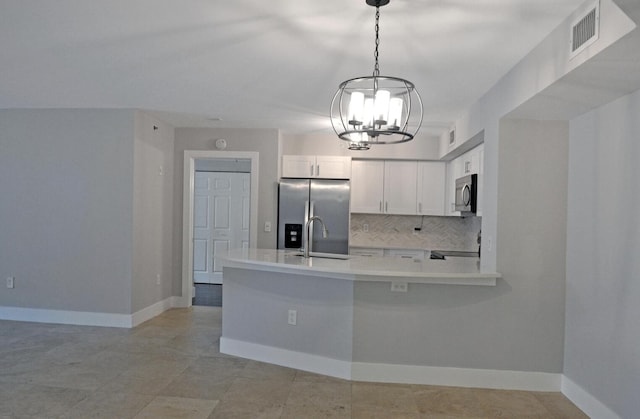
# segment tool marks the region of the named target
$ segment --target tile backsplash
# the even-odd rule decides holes
[[[433,250],[478,251],[477,235],[481,228],[481,217],[404,216],[400,215],[351,214],[350,237],[350,246],[355,247],[423,248]],[[415,227],[421,227],[421,231],[415,232]]]

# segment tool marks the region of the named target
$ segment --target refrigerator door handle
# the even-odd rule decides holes
[[[307,219],[307,223],[309,219],[315,215],[315,202],[313,201],[309,201],[309,218]],[[308,236],[308,242],[310,248],[313,242],[314,228],[313,224],[309,229]],[[307,227],[306,222],[305,224],[305,230]]]

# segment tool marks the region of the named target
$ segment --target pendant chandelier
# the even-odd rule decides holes
[[[354,78],[341,83],[331,103],[331,120],[333,128],[339,138],[349,142],[349,150],[369,150],[372,144],[393,144],[406,142],[412,140],[422,124],[423,114],[422,101],[413,83],[401,78],[380,75],[378,59],[380,7],[388,4],[390,0],[366,0],[367,4],[376,8],[375,19],[375,48],[374,52],[375,64],[372,76]]]

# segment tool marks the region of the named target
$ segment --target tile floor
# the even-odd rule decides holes
[[[587,417],[560,393],[508,391],[413,385],[378,384],[346,381],[223,355],[217,350],[221,329],[221,309],[209,307],[170,310],[134,329],[122,329],[0,321],[0,418],[312,418],[585,418]]]

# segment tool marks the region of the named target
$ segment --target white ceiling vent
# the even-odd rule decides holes
[[[586,48],[597,40],[599,36],[599,15],[600,9],[599,0],[589,7],[587,12],[579,17],[577,21],[574,22],[571,29],[571,47],[570,58],[573,58]]]

